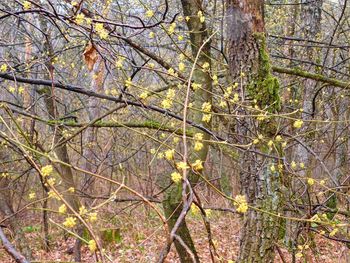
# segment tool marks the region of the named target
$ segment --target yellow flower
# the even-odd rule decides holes
[[[299,165],[301,169],[302,167],[302,169],[305,168],[305,165],[302,161]]]
[[[201,160],[197,159],[193,164],[192,162],[192,166],[193,170],[198,171],[204,170],[202,169],[204,168],[202,163],[203,163]]]
[[[177,137],[174,137],[173,139],[173,143],[176,144],[181,140]]]
[[[260,140],[256,138],[253,140],[253,144],[257,144],[261,141]]]
[[[81,13],[77,15],[75,21],[78,25],[79,25],[83,24],[85,19],[85,15],[82,13]]]
[[[178,35],[178,41],[182,41],[184,38],[182,35]]]
[[[166,109],[170,109],[172,106],[172,101],[168,99],[164,99],[166,100],[163,100],[161,104],[162,108]]]
[[[278,142],[282,141],[282,137],[279,135],[278,134],[275,138],[276,141]]]
[[[87,212],[87,210],[84,205],[80,207],[79,210],[79,214],[82,215],[86,214]]]
[[[175,70],[173,68],[169,68],[167,72],[168,72],[169,75],[174,76],[175,74]]]
[[[217,75],[213,75],[212,78],[214,86],[215,85],[219,84],[218,83],[218,76]]]
[[[202,85],[194,82],[191,84],[191,86],[193,89],[195,91],[200,88],[202,87]]]
[[[174,149],[168,149],[170,150],[166,150],[165,153],[165,158],[168,160],[172,160],[174,159],[174,155],[175,151]]]
[[[198,141],[199,141],[203,140],[204,134],[202,133],[197,133],[194,135],[194,139]]]
[[[146,11],[146,15],[149,19],[150,18],[154,16],[154,12],[152,10],[148,10]]]
[[[53,191],[51,189],[48,193],[48,197],[51,198],[53,198],[58,200],[62,199]]]
[[[89,213],[89,221],[91,222],[93,222],[97,221],[97,213],[96,212],[93,212]]]
[[[88,247],[91,252],[92,252],[96,251],[97,247],[95,240],[90,240],[88,243]]]
[[[16,91],[15,87],[11,86],[9,88],[9,92],[12,93],[14,93]]]
[[[96,31],[101,39],[106,39],[108,37],[108,33],[106,29],[104,28],[104,24],[102,23],[96,23],[95,26],[94,25]]]
[[[271,172],[275,172],[276,170],[274,165],[271,165],[270,168]]]
[[[155,34],[155,33],[151,31],[149,34],[149,38],[154,38]]]
[[[330,238],[331,237],[335,236],[338,231],[338,228],[334,228],[329,234]]]
[[[205,70],[209,69],[210,65],[208,62],[205,62],[202,66],[204,70]]]
[[[62,204],[59,208],[58,210],[60,214],[62,214],[66,213],[67,209],[66,205],[64,204]]]
[[[308,177],[307,182],[310,186],[314,185],[315,181],[313,178],[309,178]]]
[[[56,178],[49,178],[47,181],[47,185],[53,186],[56,182]]]
[[[149,95],[150,94],[146,91],[145,91],[141,93],[139,97],[142,99],[146,99]]]
[[[20,86],[18,89],[18,94],[23,94],[24,92],[24,87]]]
[[[53,172],[53,168],[52,165],[47,165],[41,168],[41,173],[43,177],[47,177],[48,176]]]
[[[323,185],[321,186],[325,185],[325,180],[321,180],[320,183],[320,185]]]
[[[294,128],[298,128],[297,129],[302,127],[303,123],[303,121],[301,120],[296,120],[293,125]]]
[[[204,23],[205,19],[205,16],[204,16],[202,11],[198,11],[197,15],[201,23]]]
[[[200,151],[203,147],[204,146],[202,142],[196,141],[194,145],[194,150],[196,151]]]
[[[68,228],[73,228],[76,224],[76,218],[72,217],[67,217],[63,223],[64,226]]]
[[[291,166],[294,170],[297,166],[297,165],[295,161],[293,161],[291,162]]]
[[[35,199],[36,198],[36,194],[37,193],[33,192],[29,194],[29,199]]]
[[[211,118],[211,114],[203,114],[202,119],[203,122],[210,122]]]
[[[304,256],[303,255],[301,252],[297,252],[299,253],[296,253],[295,257],[296,255],[296,258],[300,258]]]
[[[248,209],[248,205],[246,199],[247,198],[243,195],[237,195],[234,200],[235,200],[234,206],[235,205],[237,207],[236,210],[237,212],[242,213],[246,213]]]
[[[125,80],[125,86],[128,87],[132,86],[133,84],[131,80],[131,78],[127,78],[129,79]]]
[[[168,34],[171,35],[174,33],[176,27],[176,23],[172,23],[169,27],[168,30]]]
[[[75,191],[74,187],[70,187],[68,190],[69,192],[74,193]]]
[[[273,145],[273,141],[271,140],[270,139],[267,145],[270,147],[274,146]]]
[[[191,19],[190,18],[189,16],[186,16],[185,19],[187,22]]]
[[[180,62],[178,66],[180,72],[181,72],[185,70],[185,64],[182,62]]]
[[[24,1],[23,4],[23,9],[26,10],[30,9],[31,7],[31,2],[27,1]]]
[[[211,111],[211,108],[212,106],[210,102],[204,102],[202,105],[202,111],[206,112],[207,113]]]
[[[206,216],[209,218],[209,216],[210,218],[212,214],[212,210],[210,209],[205,209]]]
[[[181,182],[182,178],[181,174],[177,172],[174,172],[171,174],[171,178],[174,183],[176,183],[176,184]]]
[[[239,95],[240,94],[236,93],[235,92],[234,97],[232,100],[233,103],[235,103],[239,101]]]
[[[186,164],[188,163],[183,162],[180,162],[176,163],[176,165],[177,169],[182,170],[188,169],[190,167]]]
[[[2,72],[6,72],[8,67],[7,66],[6,64],[2,64],[0,68],[1,73]]]
[[[199,215],[200,213],[200,209],[193,203],[192,202],[190,209],[192,214],[195,215]]]
[[[167,98],[170,99],[174,99],[174,98],[176,94],[174,89],[169,89],[167,93]]]

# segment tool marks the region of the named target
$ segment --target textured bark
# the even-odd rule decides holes
[[[228,49],[230,73],[233,78],[238,77],[240,73],[244,72],[246,77],[244,85],[246,90],[241,90],[242,102],[248,94],[257,100],[257,104],[262,107],[267,106],[270,112],[275,112],[279,110],[279,84],[277,79],[272,76],[268,52],[266,48],[264,26],[264,2],[260,0],[230,0],[227,6],[227,31],[229,42]],[[244,223],[241,231],[240,250],[237,262],[274,262],[275,250],[275,243],[278,239],[280,228],[280,222],[279,218],[264,212],[279,213],[282,207],[282,187],[279,172],[270,172],[270,166],[275,162],[246,151],[240,158],[240,180],[241,192],[246,196],[248,203],[259,210],[249,209],[244,217]],[[244,118],[237,121],[237,132],[240,137],[240,143],[247,143],[253,135],[251,131],[257,125],[264,136],[268,138],[277,132],[273,120],[257,124],[254,120]],[[244,107],[239,111],[244,114]],[[260,151],[267,151],[261,147]]]

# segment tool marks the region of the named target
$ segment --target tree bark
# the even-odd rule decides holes
[[[261,108],[266,108],[270,112],[276,113],[280,109],[279,86],[278,80],[272,76],[268,52],[266,46],[264,20],[264,2],[260,0],[230,0],[227,5],[227,17],[228,51],[230,74],[233,79],[240,77],[243,85],[240,91],[242,103],[246,103],[246,95],[256,99],[256,104]],[[274,262],[275,250],[275,243],[278,239],[280,228],[280,219],[269,213],[277,214],[281,211],[282,203],[282,196],[281,171],[270,171],[271,165],[277,166],[277,162],[246,151],[240,158],[240,181],[241,191],[246,197],[248,202],[253,208],[248,209],[244,217],[244,223],[241,231],[240,250],[237,262]],[[270,138],[279,133],[273,119],[259,122],[253,119],[241,118],[236,121],[236,127],[241,143],[245,144],[251,142],[250,138],[254,137],[254,127],[258,127],[258,131],[263,134],[264,138]],[[266,148],[257,145],[260,151],[267,152]],[[245,108],[238,109],[240,113],[245,114]],[[281,151],[273,153],[280,156]]]

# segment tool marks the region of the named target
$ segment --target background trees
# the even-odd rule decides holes
[[[38,244],[30,244],[25,238],[34,239],[27,227],[39,227],[35,231],[44,248],[49,251],[59,250],[57,245],[65,236],[75,240],[74,257],[77,261],[89,254],[89,260],[117,261],[164,262],[174,242],[180,262],[219,261],[274,262],[276,253],[281,260],[295,261],[302,257],[319,259],[318,243],[324,240],[348,244],[347,230],[348,94],[348,2],[305,1],[298,2],[247,0],[213,1],[56,1],[42,0],[38,1],[2,1],[0,6],[1,39],[0,46],[1,129],[0,204],[2,232],[1,239],[7,244],[4,237],[16,245],[17,252],[30,259]],[[241,221],[240,250],[232,250],[231,255],[222,254],[220,247],[231,246],[219,241],[212,231],[222,219],[231,226]],[[132,240],[140,254],[148,257],[124,255],[125,243],[117,244],[132,228],[124,222],[126,218],[142,225],[148,223]],[[146,244],[141,252],[140,245],[153,239],[158,241],[156,248]],[[228,232],[233,237],[239,228],[233,226]],[[201,229],[206,237],[199,240],[200,234],[193,229]],[[150,237],[139,237],[146,231]]]

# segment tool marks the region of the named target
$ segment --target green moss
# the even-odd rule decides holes
[[[272,71],[269,56],[266,45],[265,33],[255,33],[255,38],[258,43],[259,55],[259,62],[257,74],[252,81],[248,87],[248,91],[250,96],[257,100],[258,106],[263,109],[266,108],[270,112],[274,112],[279,111],[281,106],[281,102],[279,94],[280,87],[278,79],[272,75]]]

